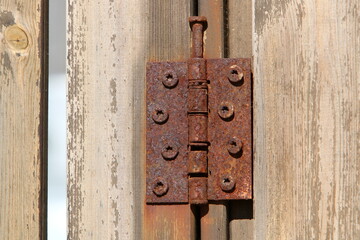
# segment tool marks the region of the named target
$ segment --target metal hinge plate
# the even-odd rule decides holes
[[[208,200],[252,199],[252,104],[251,63],[250,59],[209,59],[203,60],[198,64],[200,58],[193,59],[186,62],[153,62],[147,64],[146,83],[146,99],[147,103],[146,122],[146,202],[154,204],[185,203],[204,203]],[[206,79],[195,80],[196,85],[192,82],[194,61],[206,73],[201,73]]]

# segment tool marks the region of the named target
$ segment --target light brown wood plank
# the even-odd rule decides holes
[[[148,35],[148,40],[146,48],[146,61],[186,61],[190,56],[190,30],[188,18],[191,14],[192,8],[191,1],[185,0],[167,1],[157,0],[147,4],[149,18],[145,29]],[[142,239],[166,239],[170,240],[181,239],[195,239],[195,217],[189,205],[145,205],[144,214]],[[143,80],[139,83],[137,92],[143,96],[144,86]],[[145,171],[142,176],[142,189],[141,193],[145,194]],[[145,120],[145,111],[139,112],[140,106],[137,110],[139,115]],[[144,195],[142,195],[142,202],[144,205]],[[142,162],[142,166],[145,166],[145,162]],[[140,140],[141,135],[137,135]]]
[[[255,182],[254,186],[255,196],[255,222],[254,233],[257,239],[359,239],[360,235],[359,221],[360,217],[360,164],[359,160],[360,106],[360,50],[360,11],[357,0],[317,1],[308,0],[284,1],[263,1],[255,0],[254,19],[254,55],[255,82],[254,86],[255,140]]]
[[[47,1],[37,0],[3,0],[0,4],[0,142],[0,239],[46,239],[47,161],[47,31]]]
[[[220,58],[224,57],[224,8],[222,0],[200,0],[198,3],[198,15],[207,17],[208,27],[204,35],[204,58]],[[201,239],[205,239],[209,240],[214,239],[218,240],[227,239],[228,231],[227,204],[224,202],[219,202],[216,204],[209,204],[209,206],[201,206]]]
[[[252,58],[252,0],[244,0],[240,1],[236,0],[228,0],[228,27],[227,31],[228,35],[228,52],[230,58]],[[240,219],[245,216],[241,216],[241,218],[232,219],[229,224],[230,239],[235,240],[240,240],[244,239],[249,240],[253,239],[253,219]],[[241,212],[248,210],[243,208],[249,207],[248,204],[243,204],[238,202],[234,202],[230,205],[229,214],[234,216]]]

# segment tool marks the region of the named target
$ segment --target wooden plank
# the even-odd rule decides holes
[[[255,223],[254,232],[256,239],[358,239],[360,235],[359,221],[360,217],[360,175],[359,148],[360,117],[359,113],[360,93],[360,53],[359,49],[360,39],[360,27],[359,23],[360,13],[357,0],[317,1],[308,0],[262,1],[256,0],[254,7],[254,56],[255,82],[254,86],[255,140]]]
[[[204,35],[205,48],[204,49],[204,58],[222,58],[224,55],[224,42],[225,38],[224,33],[224,0],[198,0],[198,15],[207,17],[208,27]]]
[[[0,239],[46,239],[46,227],[47,151],[47,21],[47,1],[37,0],[2,0],[0,6],[0,121]]]
[[[208,27],[204,35],[204,58],[220,58],[224,57],[224,6],[222,0],[200,0],[198,3],[198,16],[206,16],[208,21]],[[228,229],[227,206],[225,202],[219,202],[215,204],[209,204],[209,206],[201,206],[201,228],[200,226],[201,233],[201,239],[205,239],[209,240],[214,239],[219,240],[228,238]]]
[[[228,38],[228,49],[229,57],[234,58],[252,58],[252,0],[244,0],[240,1],[234,0],[228,0],[228,24],[227,28]],[[253,226],[254,220],[248,218],[252,217],[252,213],[243,215],[241,213],[248,210],[252,212],[251,203],[243,204],[247,201],[243,202],[235,201],[230,206],[230,211],[232,216],[228,216],[232,219],[229,224],[230,239],[234,240],[239,239],[239,240],[244,239],[251,240],[253,235]],[[235,216],[240,215],[242,216]]]
[[[146,48],[146,61],[183,61],[189,59],[190,47],[190,30],[188,18],[191,14],[192,8],[191,1],[184,0],[168,1],[157,0],[147,4],[149,19],[145,26],[148,36],[148,42]],[[195,228],[195,216],[189,205],[145,205],[144,213],[142,239],[195,239],[196,235]],[[144,89],[143,81],[144,77],[142,77],[137,91],[141,99],[143,99]],[[139,106],[137,112],[140,117],[145,119],[145,111],[139,112],[141,108]],[[145,186],[145,172],[142,179],[142,186]],[[141,193],[146,193],[143,187]],[[137,138],[141,138],[140,134]],[[144,156],[142,159],[145,160]]]
[[[150,239],[164,235],[168,239],[175,239],[179,236],[187,236],[183,239],[193,239],[195,230],[193,222],[194,217],[189,206],[173,206],[171,211],[165,211],[162,206],[146,206],[144,198],[145,190],[145,137],[144,127],[145,119],[145,65],[147,61],[184,60],[189,56],[190,31],[187,19],[190,14],[190,0],[165,2],[161,1],[129,0],[118,2],[96,2],[88,0],[68,0],[68,7],[68,201],[69,205],[68,222],[69,226],[68,239]]]
[[[67,64],[68,80],[68,98],[67,102],[68,120],[67,124],[68,178],[68,239],[133,239],[135,230],[134,209],[134,182],[135,176],[133,170],[135,161],[132,146],[134,139],[133,133],[134,125],[134,94],[135,78],[142,77],[144,65],[144,43],[146,36],[142,27],[145,12],[142,5],[144,1],[111,1],[69,0],[67,8],[67,42],[68,60]]]

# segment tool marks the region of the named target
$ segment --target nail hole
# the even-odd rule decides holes
[[[172,151],[174,149],[170,146],[167,146],[166,149],[168,151]]]
[[[233,74],[238,75],[238,71],[234,69],[232,71],[231,69],[231,74]]]
[[[231,141],[230,144],[230,145],[234,146],[238,146],[237,145],[235,141]]]
[[[156,110],[156,114],[159,115],[163,115],[165,113],[161,110]]]
[[[157,187],[163,187],[165,185],[161,182],[158,182],[156,183]]]
[[[230,183],[230,179],[228,178],[224,178],[223,181],[223,183]]]

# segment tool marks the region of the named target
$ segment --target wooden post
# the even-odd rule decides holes
[[[360,14],[357,0],[340,1],[265,1],[255,0],[253,15],[254,23],[254,106],[255,174],[254,178],[255,206],[255,218],[254,235],[256,239],[358,239],[360,235],[358,220],[360,216],[360,168],[359,155],[360,143],[359,139],[360,125],[359,107],[360,99],[360,61],[360,28],[359,22]]]
[[[46,239],[47,161],[47,25],[47,1],[39,0],[4,0],[0,4],[0,121],[0,239]]]

